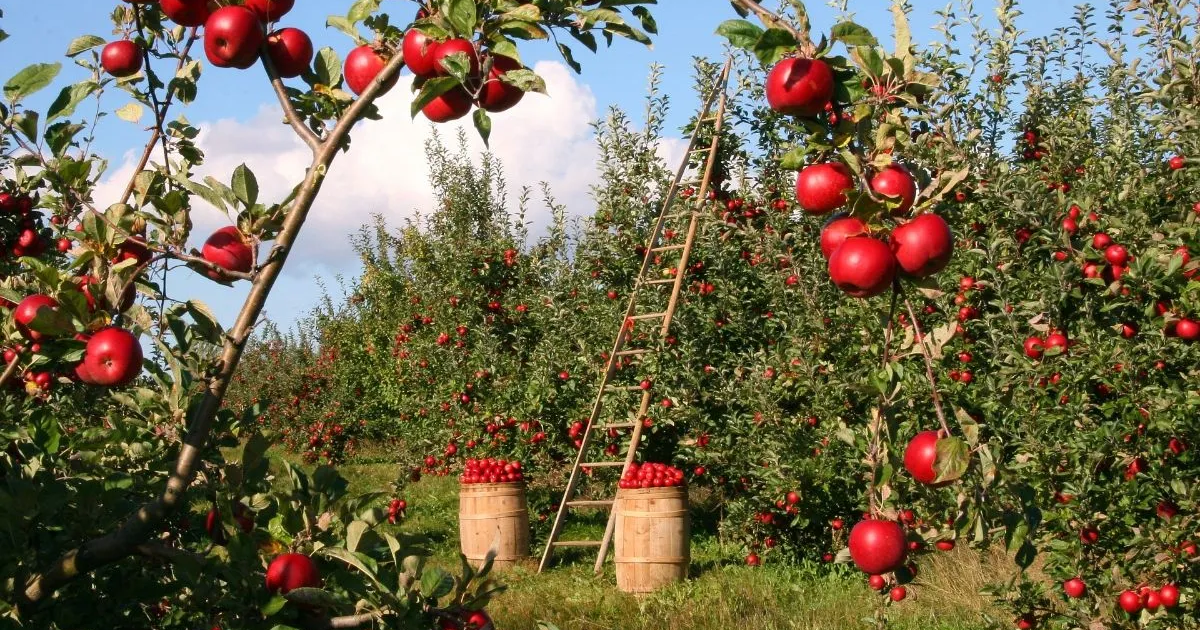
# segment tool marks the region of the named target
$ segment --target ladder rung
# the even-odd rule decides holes
[[[642,389],[641,385],[626,386],[622,386],[608,385],[605,389],[609,391],[641,391]]]
[[[681,218],[686,217],[690,217],[695,212],[690,210],[685,212],[675,213],[665,215],[666,218],[671,219]]]
[[[675,245],[663,246],[652,248],[650,252],[663,252],[679,250],[683,249],[686,246],[682,244],[677,244]]]
[[[652,350],[643,348],[641,349],[635,349],[618,351],[615,356],[637,356],[649,353]]]
[[[649,280],[644,283],[650,285],[655,285],[672,284],[676,282],[675,278],[668,278],[664,279],[659,279]]]
[[[598,547],[601,545],[601,541],[584,541],[556,541],[550,544],[555,547]]]
[[[636,426],[636,423],[632,422],[626,422],[624,423],[613,423],[599,426],[598,428],[602,430],[613,429],[619,429],[632,428]]]
[[[638,315],[631,316],[629,319],[637,321],[640,320],[646,320],[660,318],[664,317],[666,314],[664,311],[659,313],[653,313]]]
[[[718,120],[720,118],[717,116],[711,116],[709,117],[699,119],[700,124],[701,123],[710,122],[714,122]]]
[[[615,502],[612,500],[579,500],[575,501],[569,501],[565,504],[569,507],[593,507],[597,508],[604,507],[611,507]]]
[[[597,462],[583,463],[579,465],[582,467],[587,467],[591,468],[600,467],[621,467],[625,465],[624,461],[620,461],[614,462],[610,461],[608,462]]]
[[[692,153],[696,153],[707,152],[711,150],[711,146],[706,146],[699,148],[693,149],[689,152]]]

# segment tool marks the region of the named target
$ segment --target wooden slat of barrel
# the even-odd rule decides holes
[[[623,489],[618,491],[616,508],[618,512],[614,536],[617,583],[620,590],[632,593],[647,593],[672,583],[686,579],[690,560],[690,526],[686,487],[671,488]]]
[[[498,552],[493,565],[495,569],[508,568],[530,557],[530,534],[525,487],[523,483],[497,483],[493,484],[461,484],[460,489],[460,536],[461,550],[473,566],[478,567],[482,565],[489,549],[499,534]]]

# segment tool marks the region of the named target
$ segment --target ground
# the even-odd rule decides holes
[[[498,575],[509,588],[489,607],[499,630],[540,630],[539,621],[551,622],[563,630],[727,630],[740,627],[746,630],[829,630],[871,626],[870,620],[886,598],[868,589],[864,575],[849,566],[839,566],[831,576],[827,567],[776,564],[769,561],[759,568],[744,567],[742,547],[721,543],[714,531],[693,531],[692,580],[640,598],[617,591],[611,563],[603,575],[594,576],[588,560],[562,564],[539,576],[534,562]],[[927,554],[920,562],[917,580],[908,586],[908,599],[887,607],[887,627],[894,630],[964,630],[986,626],[992,609],[979,591],[989,580],[1000,579],[1011,566],[1002,555],[982,556],[973,550],[960,548],[948,553]],[[434,564],[455,572],[458,566],[457,515],[457,479],[428,477],[404,490],[410,513],[402,530],[427,535],[436,543]],[[398,474],[396,463],[344,465],[340,471],[351,481],[353,491],[371,491],[386,487]],[[599,531],[569,531],[567,538],[599,537]],[[602,528],[599,522],[584,527]]]

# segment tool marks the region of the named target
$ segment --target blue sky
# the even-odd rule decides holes
[[[577,78],[548,63],[559,59],[551,46],[536,43],[521,48],[526,63],[551,76],[551,99],[533,104],[528,99],[513,112],[495,117],[498,136],[492,146],[519,179],[512,186],[549,182],[576,215],[590,213],[586,196],[589,150],[587,122],[614,104],[632,112],[641,112],[648,67],[655,62],[665,65],[664,89],[676,98],[668,130],[682,124],[696,104],[690,91],[693,55],[721,56],[724,40],[712,34],[719,23],[736,16],[726,0],[661,0],[655,12],[661,30],[652,49],[622,40],[597,56],[575,46],[585,72]],[[353,276],[359,269],[344,238],[375,211],[396,222],[429,200],[418,189],[423,179],[420,143],[429,133],[427,125],[399,120],[397,128],[376,124],[368,141],[355,145],[356,161],[343,167],[348,183],[341,190],[327,191],[314,213],[325,220],[307,229],[267,307],[268,316],[287,326],[317,302],[317,278],[336,288],[335,275]],[[202,145],[210,155],[214,176],[226,180],[233,166],[246,160],[264,182],[264,192],[282,194],[303,175],[302,151],[279,125],[273,97],[260,69],[240,71],[205,67],[200,98],[182,112],[206,133]],[[62,56],[72,38],[87,33],[114,38],[108,17],[117,0],[0,0],[0,25],[11,37],[0,45],[0,81],[31,62],[64,60],[63,81],[81,79],[84,72]],[[331,46],[343,53],[351,47],[349,38],[323,25],[328,12],[348,6],[351,0],[300,0],[284,24],[309,31],[318,47]],[[197,296],[211,305],[225,323],[233,322],[245,288],[226,289],[188,273],[172,280],[172,293]],[[146,138],[145,130],[110,116],[101,127],[97,148],[117,172]],[[1020,2],[1025,13],[1020,26],[1036,33],[1068,23],[1073,10],[1068,0]],[[850,0],[858,21],[882,37],[891,32],[887,0]],[[946,5],[942,1],[914,0],[913,37],[919,45],[934,39],[933,11]],[[827,30],[836,20],[836,13],[820,2],[809,2],[814,29]],[[407,110],[407,85],[402,85],[386,98],[397,102],[384,111],[400,119]],[[407,16],[413,5],[405,0],[384,0],[383,7]],[[128,100],[115,91],[101,102],[108,112],[120,107]],[[59,86],[29,103],[43,110]],[[209,215],[196,222],[207,229],[220,225],[221,218]],[[991,2],[980,0],[977,8],[991,18]],[[396,182],[394,172],[404,172],[410,179]],[[391,189],[413,188],[411,196]],[[392,142],[379,142],[383,134],[391,134]],[[101,207],[111,202],[96,198]]]

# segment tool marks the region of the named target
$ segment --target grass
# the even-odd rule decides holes
[[[563,557],[554,569],[539,575],[534,560],[498,575],[508,588],[489,608],[499,630],[539,630],[538,621],[552,622],[562,630],[825,630],[882,627],[898,630],[964,630],[985,627],[996,614],[979,588],[1011,571],[1012,564],[1001,554],[983,555],[968,549],[926,555],[920,560],[917,580],[908,585],[908,599],[898,604],[884,606],[886,598],[869,590],[862,574],[845,565],[830,573],[826,567],[765,564],[757,568],[743,566],[741,547],[722,544],[712,532],[694,531],[692,541],[692,579],[640,598],[617,591],[611,562],[601,576],[592,575],[592,562],[581,550],[576,558]],[[457,509],[457,481],[452,478],[428,478],[407,487],[404,494],[410,508],[402,530],[429,536],[435,544],[434,565],[458,572]],[[382,463],[342,466],[340,472],[350,480],[353,492],[381,489],[396,477],[396,466]],[[574,525],[563,538],[600,538],[603,515]],[[535,554],[542,542],[534,540]]]

